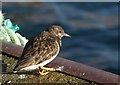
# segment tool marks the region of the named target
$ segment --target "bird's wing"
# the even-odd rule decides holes
[[[15,66],[15,70],[20,70],[20,69],[31,65],[35,65],[44,61],[45,60],[50,59],[58,50],[58,42],[52,37],[47,33],[49,32],[44,32],[42,33],[36,37],[30,40],[29,40],[24,49],[23,53],[21,57],[18,61],[17,65]]]

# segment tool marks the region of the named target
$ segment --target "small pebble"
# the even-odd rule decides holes
[[[62,71],[64,67],[65,66],[57,66],[59,67],[55,70]]]
[[[19,79],[20,78],[21,79],[25,79],[26,77],[24,74],[20,75]]]
[[[11,83],[11,81],[6,82],[9,83]]]

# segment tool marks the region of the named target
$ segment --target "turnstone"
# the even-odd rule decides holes
[[[43,75],[47,74],[48,72],[45,71],[54,71],[58,70],[54,68],[50,68],[44,67],[44,66],[53,60],[58,54],[60,50],[61,44],[61,38],[64,36],[70,37],[69,35],[65,33],[62,27],[55,25],[52,26],[46,31],[41,32],[38,36],[35,37],[30,40],[29,40],[24,49],[22,54],[15,67],[15,69],[14,67],[15,72],[24,71],[28,71],[37,69],[40,74]],[[39,70],[43,69],[42,70],[42,71]]]

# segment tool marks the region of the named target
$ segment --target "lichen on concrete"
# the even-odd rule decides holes
[[[11,72],[13,72],[13,68],[17,61],[17,60],[10,56],[9,57],[5,55],[2,55],[2,66],[3,70],[2,68],[3,73],[1,74],[2,78],[2,82],[1,82],[2,84],[13,83],[64,83],[70,85],[72,83],[78,83],[76,84],[84,83],[91,85],[98,85],[93,82],[91,82],[91,83],[85,80],[77,78],[77,77],[72,76],[59,72],[49,72],[49,74],[42,76],[37,73],[37,71],[30,72],[22,74],[18,73],[20,74],[15,74]]]

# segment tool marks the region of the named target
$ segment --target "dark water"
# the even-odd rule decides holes
[[[17,24],[21,29],[17,32],[21,33],[24,37],[30,38],[34,36],[40,32],[44,30],[53,24],[61,25],[65,30],[65,31],[73,37],[69,38],[63,38],[62,48],[60,53],[59,56],[78,62],[86,64],[93,67],[101,69],[118,74],[118,23],[118,8],[117,3],[2,3],[2,8],[6,18],[10,18],[12,20],[13,24]]]

